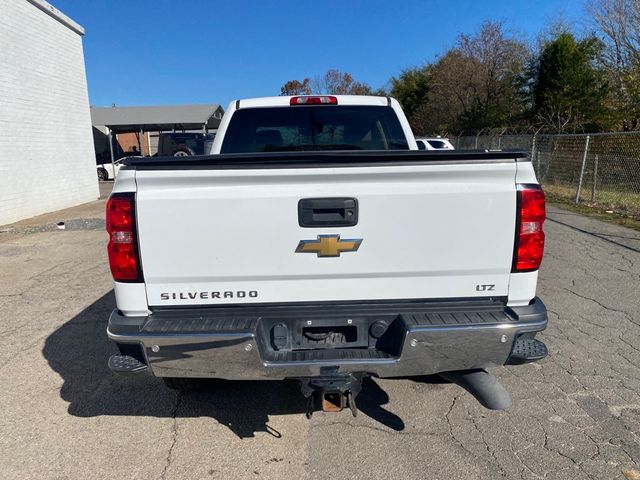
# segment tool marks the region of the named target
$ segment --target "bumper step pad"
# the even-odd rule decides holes
[[[108,367],[113,372],[123,374],[137,374],[149,371],[149,366],[143,363],[131,356],[125,355],[112,355],[108,361]]]
[[[506,363],[508,365],[516,365],[538,361],[548,356],[548,348],[542,341],[535,339],[520,339],[515,342],[510,356]]]

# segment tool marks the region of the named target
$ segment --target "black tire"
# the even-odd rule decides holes
[[[191,378],[185,378],[163,377],[162,379],[167,387],[174,390],[183,391],[198,391],[206,389],[210,384],[207,379]]]
[[[181,147],[173,151],[172,156],[178,156],[176,157],[186,156],[190,156],[195,155],[195,152],[191,149],[187,147]]]
[[[103,168],[98,168],[97,171],[98,178],[100,181],[104,181],[108,180],[108,172]]]

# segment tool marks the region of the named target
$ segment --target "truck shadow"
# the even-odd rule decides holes
[[[267,432],[278,438],[280,434],[268,425],[270,415],[304,414],[307,406],[296,381],[246,381],[212,382],[212,388],[203,391],[179,393],[166,388],[160,379],[146,375],[132,378],[114,375],[107,369],[107,359],[118,350],[108,341],[105,330],[108,316],[115,304],[114,293],[110,291],[59,328],[46,339],[43,354],[52,369],[60,375],[64,382],[60,391],[61,398],[69,403],[68,412],[72,415],[80,417],[91,417],[104,415],[201,418],[211,418],[226,426],[241,438],[252,437],[258,432]],[[398,431],[404,429],[404,423],[399,417],[383,408],[390,398],[374,380],[364,382],[362,393],[357,397],[360,411],[390,428]]]

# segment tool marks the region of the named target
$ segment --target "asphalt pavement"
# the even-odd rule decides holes
[[[550,357],[541,363],[492,370],[513,395],[514,406],[506,412],[486,411],[474,398],[456,386],[431,379],[368,381],[359,399],[360,415],[316,413],[309,422],[303,414],[304,404],[296,384],[284,382],[230,382],[202,393],[175,393],[154,377],[128,378],[111,375],[105,363],[115,350],[105,336],[106,320],[115,303],[105,252],[103,200],[0,228],[0,477],[4,479],[315,479],[601,479],[640,479],[640,233],[551,207],[546,227],[547,245],[538,291],[550,311],[550,327],[540,336],[550,348]]]

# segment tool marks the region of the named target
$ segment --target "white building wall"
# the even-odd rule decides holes
[[[99,197],[82,42],[83,29],[42,0],[0,0],[0,113],[0,225],[94,200]]]

